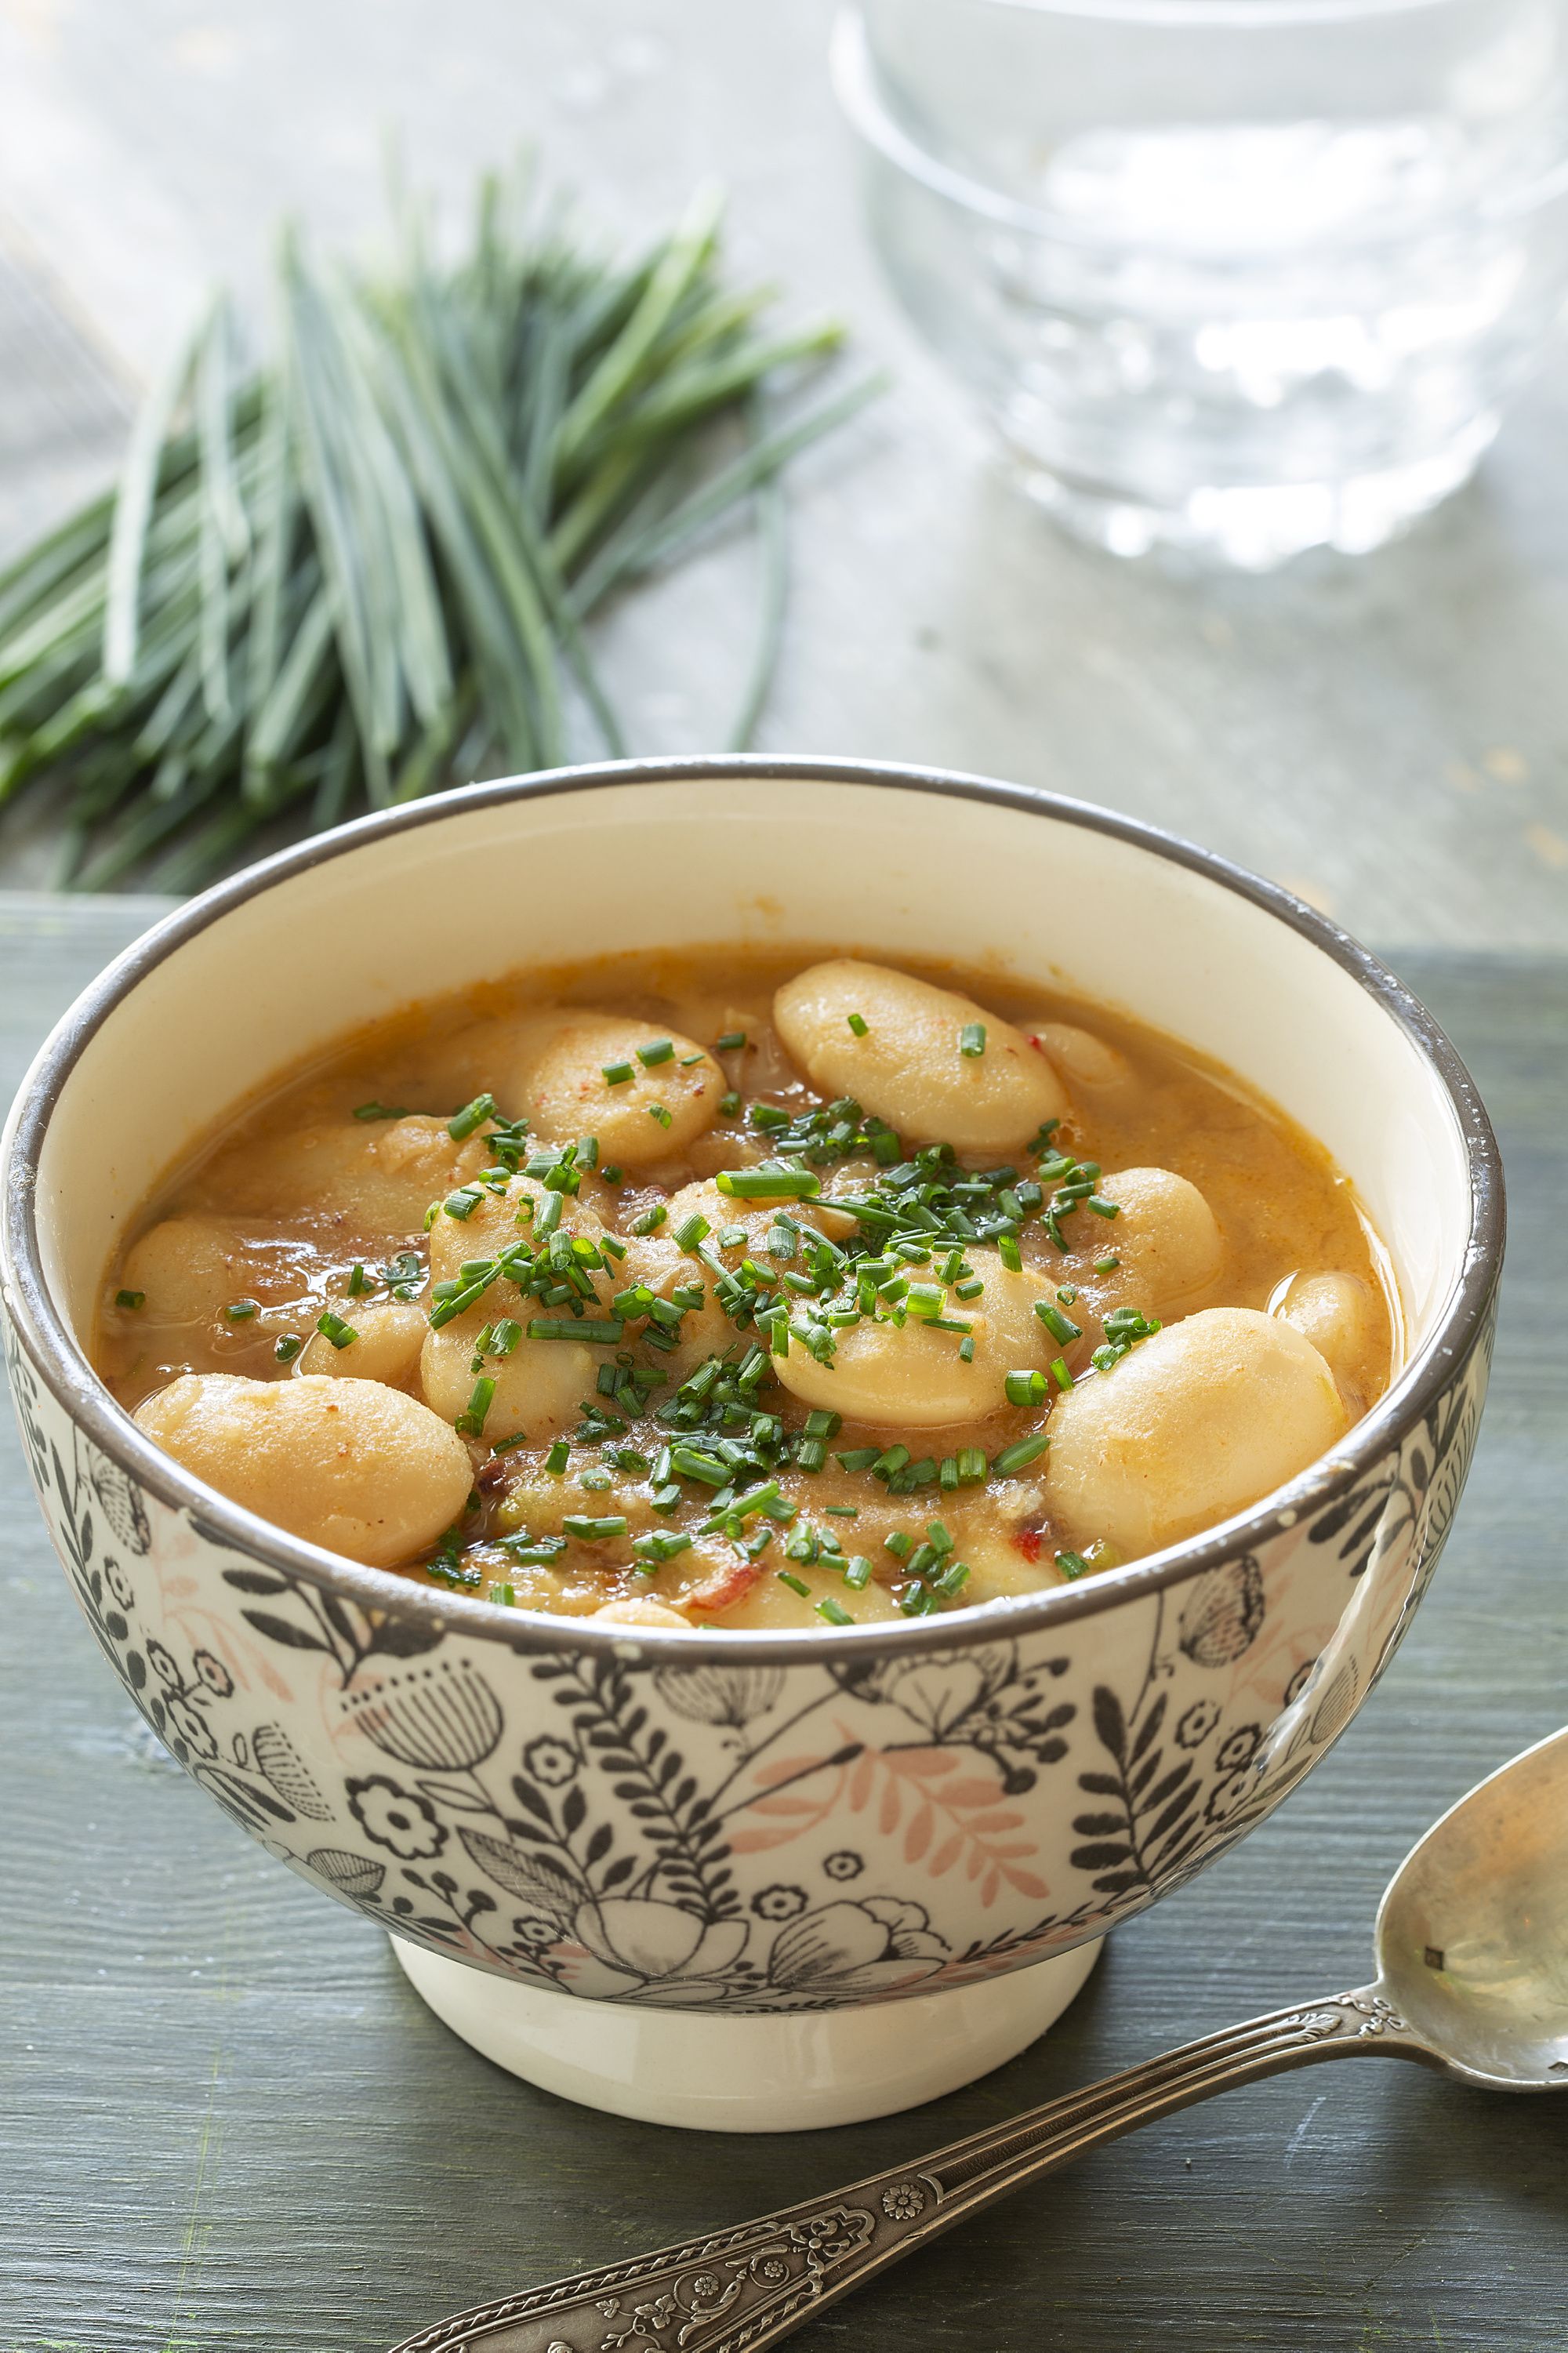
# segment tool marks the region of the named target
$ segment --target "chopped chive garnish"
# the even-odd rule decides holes
[[[901,1560],[906,1560],[913,1549],[913,1541],[905,1531],[894,1530],[884,1538],[884,1548],[892,1553]]]
[[[1004,1266],[1011,1271],[1021,1271],[1022,1261],[1019,1244],[1016,1236],[1002,1233],[997,1239],[998,1253]]]
[[[718,1108],[720,1115],[728,1118],[732,1118],[737,1115],[741,1108],[742,1098],[738,1091],[730,1090],[721,1096]]]
[[[975,1276],[955,1285],[955,1295],[960,1301],[968,1302],[982,1295],[984,1288],[984,1280]]]
[[[631,1229],[635,1236],[645,1237],[654,1232],[667,1221],[668,1213],[666,1205],[660,1203],[648,1209],[634,1221]]]
[[[844,1582],[853,1589],[859,1590],[865,1588],[872,1576],[872,1561],[866,1556],[853,1556],[849,1559],[843,1572]]]
[[[551,1446],[545,1458],[544,1468],[551,1474],[559,1476],[567,1470],[569,1459],[569,1449],[565,1439],[557,1439]]]
[[[1063,1577],[1070,1581],[1089,1574],[1089,1564],[1079,1553],[1069,1550],[1061,1550],[1055,1553],[1056,1564]]]
[[[1095,1193],[1090,1192],[1086,1204],[1094,1213],[1107,1219],[1116,1219],[1121,1213],[1120,1205]]]
[[[972,1334],[961,1340],[959,1349],[960,1359],[967,1363],[974,1360],[974,1341]]]
[[[1006,1477],[1035,1461],[1050,1445],[1049,1438],[1042,1431],[1025,1438],[1006,1449],[994,1459],[991,1468],[994,1475]]]
[[[1077,1301],[1079,1294],[1077,1287],[1069,1284],[1058,1287],[1056,1293],[1057,1300],[1062,1306],[1069,1306]]]
[[[930,1614],[940,1608],[940,1597],[932,1590],[917,1583],[905,1594],[900,1605],[904,1615],[913,1617]]]
[[[1058,1356],[1051,1361],[1050,1373],[1060,1389],[1067,1391],[1074,1386],[1074,1378],[1067,1365],[1064,1357]]]
[[[725,1032],[715,1041],[714,1050],[719,1053],[742,1050],[746,1043],[746,1032],[738,1029]]]
[[[879,1460],[880,1450],[874,1445],[838,1452],[835,1458],[845,1471],[853,1472],[868,1469]]]
[[[957,1472],[959,1483],[966,1485],[983,1482],[987,1474],[987,1459],[983,1450],[974,1447],[960,1450],[957,1458]]]
[[[493,1400],[496,1385],[495,1378],[482,1375],[475,1383],[466,1408],[457,1418],[454,1426],[459,1435],[477,1438],[482,1433],[484,1422]]]
[[[927,1527],[927,1538],[939,1553],[947,1554],[954,1549],[954,1538],[942,1521],[931,1521]]]
[[[788,1570],[775,1571],[777,1580],[790,1588],[802,1598],[810,1599],[810,1588],[807,1583]]]
[[[493,1096],[488,1092],[482,1092],[453,1115],[447,1124],[448,1135],[457,1143],[467,1139],[486,1120],[493,1116],[496,1109]]]
[[[671,1039],[662,1038],[636,1048],[637,1058],[646,1069],[652,1069],[674,1059],[675,1049]]]
[[[1120,1257],[1111,1253],[1093,1261],[1094,1271],[1099,1273],[1106,1273],[1117,1270],[1121,1264]]]
[[[354,1297],[368,1295],[374,1288],[362,1263],[356,1262],[352,1269],[347,1286],[348,1296]]]
[[[655,1103],[648,1106],[648,1115],[665,1129],[669,1129],[673,1123],[672,1114],[663,1103]]]
[[[961,1561],[954,1561],[934,1583],[934,1590],[948,1599],[958,1593],[971,1574],[969,1565]]]
[[[1083,1335],[1080,1328],[1049,1302],[1040,1301],[1035,1303],[1035,1313],[1049,1333],[1060,1345],[1067,1345]]]
[[[687,1068],[690,1067],[704,1060],[706,1057],[703,1051],[700,1050],[690,1055],[679,1058],[680,1067]]]
[[[613,1186],[618,1186],[624,1179],[624,1170],[619,1165],[606,1164],[599,1172],[603,1181]]]
[[[986,1033],[984,1026],[979,1023],[969,1023],[963,1026],[959,1033],[959,1050],[965,1058],[975,1059],[983,1056],[985,1050]]]
[[[868,1024],[858,1011],[848,1013],[847,1019],[847,1026],[856,1038],[863,1038],[868,1034]]]
[[[275,1344],[274,1354],[277,1360],[284,1364],[291,1363],[300,1356],[305,1344],[300,1335],[287,1334],[280,1336]]]
[[[527,1442],[527,1432],[519,1429],[508,1436],[494,1442],[491,1449],[492,1459],[514,1450]]]
[[[232,1323],[243,1323],[254,1318],[259,1311],[259,1303],[253,1298],[242,1298],[226,1303],[223,1310],[225,1319]]]
[[[700,1212],[694,1212],[674,1229],[672,1239],[683,1251],[691,1252],[712,1231],[710,1223]]]
[[[448,1216],[459,1221],[466,1220],[485,1197],[482,1187],[471,1186],[458,1188],[447,1197],[442,1206]]]
[[[357,1339],[358,1334],[349,1324],[331,1311],[325,1311],[319,1319],[316,1328],[338,1350],[344,1349]]]
[[[953,1455],[942,1458],[939,1466],[939,1483],[944,1493],[956,1491],[959,1482],[957,1459]]]
[[[816,1605],[816,1612],[828,1623],[835,1626],[847,1626],[854,1622],[852,1617],[831,1596],[821,1599]]]
[[[630,1082],[636,1076],[631,1063],[622,1061],[602,1066],[602,1073],[607,1086],[615,1087]]]
[[[136,1310],[144,1305],[146,1294],[142,1291],[121,1289],[117,1292],[115,1303],[118,1307],[129,1310]]]
[[[366,1122],[402,1118],[409,1115],[404,1107],[390,1107],[374,1101],[355,1108],[352,1115],[357,1120]]]
[[[530,1339],[577,1340],[592,1345],[618,1345],[623,1336],[623,1326],[619,1322],[584,1317],[580,1318],[534,1318],[528,1323],[527,1331]]]
[[[610,1515],[596,1517],[567,1514],[563,1520],[563,1534],[584,1543],[605,1541],[624,1536],[627,1530],[627,1521],[624,1515]]]
[[[489,1599],[496,1605],[510,1608],[516,1606],[515,1588],[510,1582],[491,1583],[489,1588]]]
[[[826,1505],[823,1507],[826,1514],[834,1516],[855,1517],[859,1516],[859,1507],[853,1505]]]
[[[820,1181],[816,1174],[805,1170],[777,1168],[758,1168],[718,1172],[715,1181],[721,1195],[741,1199],[783,1198],[805,1198],[816,1197],[820,1190]]]
[[[1044,1374],[1037,1370],[1014,1370],[1006,1375],[1004,1385],[1006,1402],[1016,1407],[1027,1407],[1039,1404],[1046,1397],[1047,1386]]]

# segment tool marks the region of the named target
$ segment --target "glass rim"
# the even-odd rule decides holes
[[[1246,33],[1290,26],[1427,14],[1466,4],[1466,0],[976,0],[979,5],[1010,9],[1016,13],[1173,26],[1188,25]]]
[[[947,201],[997,224],[1064,245],[1103,246],[1119,241],[1100,227],[1051,211],[989,185],[924,148],[897,119],[881,94],[868,26],[858,0],[846,0],[833,21],[829,57],[831,82],[841,111],[866,145],[910,179]],[[984,5],[1130,20],[1139,11],[1147,23],[1167,8],[1209,12],[1207,22],[1216,22],[1237,0],[979,0]],[[1455,210],[1490,223],[1540,208],[1568,190],[1568,153],[1565,149],[1522,183],[1474,202],[1456,204]],[[1447,4],[1449,0],[1321,0],[1323,10],[1376,8],[1383,14]],[[1314,235],[1314,244],[1346,247],[1375,243],[1392,231],[1380,226],[1326,238]],[[1259,5],[1306,13],[1319,14],[1318,0],[1259,0]]]

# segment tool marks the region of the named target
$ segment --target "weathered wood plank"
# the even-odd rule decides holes
[[[1513,1247],[1492,1400],[1467,1503],[1439,1577],[1397,1662],[1363,1715],[1282,1814],[1197,1883],[1122,1931],[1086,1995],[1043,2045],[989,2079],[916,2116],[776,2143],[679,2137],[579,2111],[508,2079],[448,2036],[416,2002],[373,1929],[319,1900],[242,1838],[151,1743],[85,1634],[47,1548],[8,1426],[0,1439],[0,1783],[6,1790],[0,1935],[0,2340],[2,2353],[372,2353],[449,2307],[826,2187],[1250,2011],[1361,1978],[1377,1893],[1410,1841],[1475,1778],[1561,1719],[1568,1683],[1568,1595],[1561,1548],[1568,1254],[1568,961],[1424,955],[1398,958],[1468,1056],[1501,1129],[1513,1187]],[[1162,2125],[1004,2207],[818,2324],[810,2343],[864,2353],[916,2344],[940,2353],[1563,2353],[1568,2345],[1568,2117],[1559,2104],[1485,2097],[1404,2069],[1344,2070],[1287,2078]],[[50,1018],[153,909],[0,898],[0,1098],[9,1093]]]

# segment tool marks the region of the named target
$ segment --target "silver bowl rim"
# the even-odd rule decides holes
[[[1503,1171],[1496,1138],[1472,1077],[1439,1025],[1409,989],[1353,938],[1291,892],[1166,830],[1076,799],[957,771],[867,760],[736,754],[604,761],[487,782],[359,818],[256,863],[186,902],[134,941],[75,1001],[42,1047],[18,1096],[4,1176],[0,1281],[26,1352],[63,1410],[110,1457],[215,1543],[358,1602],[525,1652],[654,1651],[690,1664],[848,1662],[995,1643],[1121,1607],[1253,1552],[1354,1489],[1449,1390],[1483,1333],[1500,1274],[1506,1224]],[[996,806],[1116,838],[1200,875],[1282,921],[1348,974],[1417,1047],[1439,1077],[1462,1135],[1470,1176],[1471,1214],[1462,1262],[1442,1320],[1388,1389],[1339,1446],[1258,1507],[1142,1560],[1038,1594],[911,1620],[815,1632],[662,1630],[524,1611],[417,1586],[392,1571],[363,1567],[289,1535],[203,1485],[150,1441],[110,1394],[55,1308],[42,1272],[36,1214],[35,1174],[52,1111],[88,1044],[125,998],[167,956],[240,905],[310,869],[380,839],[480,809],[643,783],[720,783],[742,778],[759,783],[839,783],[924,793]]]

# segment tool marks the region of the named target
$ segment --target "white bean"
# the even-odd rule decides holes
[[[1112,1368],[1079,1383],[1058,1402],[1051,1417],[1046,1495],[1053,1517],[1077,1550],[1098,1538],[1107,1539],[1127,1558],[1137,1558],[1196,1534],[1256,1504],[1330,1449],[1342,1435],[1347,1420],[1329,1368],[1313,1346],[1289,1325],[1253,1310],[1217,1307],[1166,1326]]]
[[[342,1317],[356,1335],[345,1346],[338,1347],[322,1333],[314,1334],[298,1360],[298,1377],[317,1376],[375,1380],[401,1389],[413,1379],[429,1326],[424,1309],[407,1301],[364,1302],[349,1300],[338,1303]]]
[[[284,1531],[368,1566],[389,1567],[416,1556],[458,1516],[473,1475],[468,1453],[450,1427],[417,1400],[376,1382],[310,1377],[268,1383],[228,1375],[184,1375],[143,1402],[134,1417],[148,1435],[197,1478]]]
[[[690,1631],[690,1621],[675,1609],[653,1597],[624,1597],[605,1602],[589,1614],[595,1621],[625,1625],[633,1628],[661,1627]]]
[[[960,1356],[960,1334],[934,1330],[912,1314],[902,1327],[868,1319],[837,1333],[834,1358],[826,1366],[793,1339],[786,1356],[773,1360],[781,1384],[811,1407],[836,1409],[847,1418],[897,1428],[931,1428],[973,1421],[1004,1408],[1005,1375],[1012,1370],[1043,1369],[1057,1350],[1033,1310],[1042,1290],[1037,1277],[1006,1270],[995,1251],[972,1247],[965,1255],[985,1289],[974,1301],[949,1303],[952,1312],[971,1323],[974,1346],[973,1362]]]
[[[1102,1093],[1131,1087],[1135,1073],[1124,1055],[1093,1033],[1077,1026],[1050,1020],[1026,1021],[1018,1025],[1022,1032],[1048,1057],[1075,1094]]]
[[[258,1286],[257,1255],[232,1222],[216,1217],[185,1216],[163,1220],[142,1236],[128,1251],[119,1282],[121,1287],[144,1293],[145,1304],[138,1313],[150,1324],[184,1324],[207,1320],[227,1303],[253,1293]]]
[[[523,1024],[510,1088],[541,1137],[561,1143],[587,1134],[598,1136],[601,1161],[638,1169],[677,1157],[712,1124],[726,1084],[721,1069],[708,1053],[689,1038],[646,1022],[587,1012],[566,1011]],[[648,1069],[637,1051],[667,1039],[674,1052]],[[611,1085],[604,1070],[627,1065],[631,1079]]]
[[[463,1262],[494,1257],[519,1241],[533,1248],[531,1240],[541,1211],[552,1197],[545,1187],[532,1179],[521,1176],[512,1177],[500,1194],[485,1193],[466,1218],[453,1217],[444,1207],[433,1220],[429,1240],[432,1282],[455,1279]],[[596,1213],[577,1197],[565,1196],[560,1221],[562,1230],[597,1243],[605,1229]],[[595,1271],[595,1282],[601,1285],[605,1279],[602,1271]],[[495,1308],[493,1313],[511,1313],[510,1308]],[[510,1286],[502,1286],[514,1298]]]
[[[524,1430],[531,1440],[552,1437],[576,1424],[581,1400],[593,1395],[602,1352],[578,1341],[528,1338],[525,1335],[506,1357],[486,1358],[482,1372],[496,1384],[479,1434],[493,1440]],[[531,1314],[553,1314],[534,1302],[520,1302],[513,1287],[497,1284],[486,1295],[485,1302],[437,1330],[426,1330],[420,1357],[420,1380],[426,1404],[450,1424],[468,1410],[478,1377],[471,1368],[475,1344],[486,1322],[510,1314],[525,1322]]]
[[[426,1399],[446,1420],[454,1421],[468,1409],[477,1377],[471,1366],[475,1343],[486,1324],[510,1317],[524,1325],[524,1335],[505,1357],[487,1358],[482,1372],[496,1384],[481,1434],[495,1438],[523,1429],[533,1438],[556,1434],[576,1422],[580,1399],[593,1393],[600,1355],[590,1344],[525,1336],[530,1319],[563,1319],[566,1308],[544,1308],[536,1297],[524,1297],[516,1284],[498,1278],[466,1313],[426,1335],[420,1360],[420,1377]],[[486,1196],[465,1219],[439,1213],[430,1231],[432,1283],[457,1280],[463,1262],[493,1258],[513,1243],[529,1243],[541,1209],[552,1197],[541,1184],[520,1175],[499,1195]],[[596,1244],[605,1230],[595,1214],[574,1197],[565,1197],[560,1229]],[[595,1293],[585,1311],[601,1318],[622,1279],[617,1270],[587,1268]],[[519,1222],[520,1206],[530,1205],[533,1215]]]
[[[1014,1150],[1026,1145],[1044,1121],[1062,1115],[1068,1102],[1056,1069],[1018,1029],[966,997],[879,965],[840,959],[816,965],[782,986],[773,1000],[774,1026],[795,1060],[817,1089],[832,1096],[849,1095],[915,1142],[948,1141],[960,1152],[977,1155]],[[961,1052],[960,1032],[976,1023],[985,1030],[984,1050],[973,1056]],[[863,1037],[848,1026],[851,1014],[865,1021]]]
[[[1373,1332],[1373,1300],[1364,1282],[1343,1271],[1297,1275],[1290,1282],[1283,1299],[1270,1311],[1309,1340],[1342,1379],[1355,1379],[1361,1371]]]
[[[1224,1242],[1209,1203],[1194,1185],[1171,1170],[1140,1166],[1107,1176],[1098,1185],[1099,1195],[1118,1204],[1121,1214],[1092,1237],[1121,1260],[1113,1287],[1118,1297],[1146,1314],[1170,1315],[1205,1289],[1219,1275],[1224,1259]],[[1079,1239],[1095,1219],[1080,1215],[1077,1220]]]
[[[441,1119],[417,1115],[389,1122],[319,1123],[280,1136],[233,1147],[203,1172],[200,1198],[232,1213],[267,1213],[293,1218],[310,1212],[341,1215],[364,1233],[408,1234],[421,1228],[428,1206],[487,1166],[489,1155],[478,1136],[455,1144]]]

